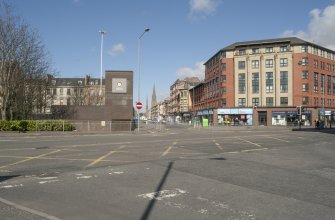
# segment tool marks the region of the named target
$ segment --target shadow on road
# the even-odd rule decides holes
[[[17,177],[19,177],[19,175],[13,175],[11,176],[0,176],[0,182],[1,182]]]
[[[156,199],[159,195],[159,193],[163,187],[165,183],[170,171],[172,167],[174,162],[172,161],[171,161],[168,166],[160,182],[155,191],[155,193],[153,198],[147,206],[145,210],[140,219],[143,220],[147,220],[157,200]]]

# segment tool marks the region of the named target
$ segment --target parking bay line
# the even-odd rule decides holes
[[[123,145],[118,148],[116,149],[118,150],[113,150],[102,156],[98,158],[86,166],[86,168],[90,167],[100,162],[105,158],[111,155],[112,154],[116,153],[117,152],[119,151],[116,151],[122,149],[126,146],[124,145]]]
[[[166,156],[169,152],[174,146],[175,144],[176,146],[177,142],[173,142],[173,144],[166,149],[161,155],[161,157]]]
[[[9,158],[24,159],[28,159],[45,160],[56,160],[73,161],[85,161],[92,162],[96,160],[96,159],[73,158],[55,157],[42,157],[36,158],[32,157],[16,156],[0,156],[0,158]],[[103,159],[99,161],[102,162],[123,162],[127,163],[128,162],[132,162],[130,161],[109,160]],[[127,152],[125,151],[116,151],[119,152]],[[1,169],[0,171],[2,171]]]
[[[246,142],[254,145],[258,147],[262,148],[262,146],[256,143],[246,140],[242,138],[236,138],[238,139]]]
[[[268,138],[277,140],[288,143],[291,141],[289,141],[278,138],[270,136],[266,136],[266,138]]]
[[[40,158],[54,153],[60,152],[62,150],[56,150],[48,153],[33,157],[30,157],[26,159],[13,163],[2,166],[0,168],[1,169],[11,166],[19,164],[32,160]]]

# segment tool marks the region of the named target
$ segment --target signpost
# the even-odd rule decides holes
[[[136,105],[137,110],[138,108],[138,133],[140,130],[140,115],[139,111],[142,107],[142,103],[141,102],[137,102]]]

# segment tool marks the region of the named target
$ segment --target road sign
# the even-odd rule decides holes
[[[136,108],[139,109],[143,108],[142,107],[142,103],[141,102],[137,102],[136,104]]]

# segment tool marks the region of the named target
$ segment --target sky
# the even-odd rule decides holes
[[[33,28],[37,31],[49,54],[52,65],[52,71],[59,77],[83,77],[88,74],[94,77],[100,77],[100,49],[101,41],[100,30],[105,30],[103,49],[103,70],[130,70],[134,72],[134,104],[138,99],[138,39],[146,27],[151,29],[141,37],[141,82],[141,101],[145,107],[147,96],[150,104],[153,88],[155,84],[158,102],[168,97],[170,87],[176,80],[191,76],[197,76],[204,79],[204,68],[203,64],[222,48],[239,41],[257,40],[293,36],[297,36],[335,50],[335,0],[205,0],[7,0],[6,2],[13,6],[14,14],[19,16]]]

